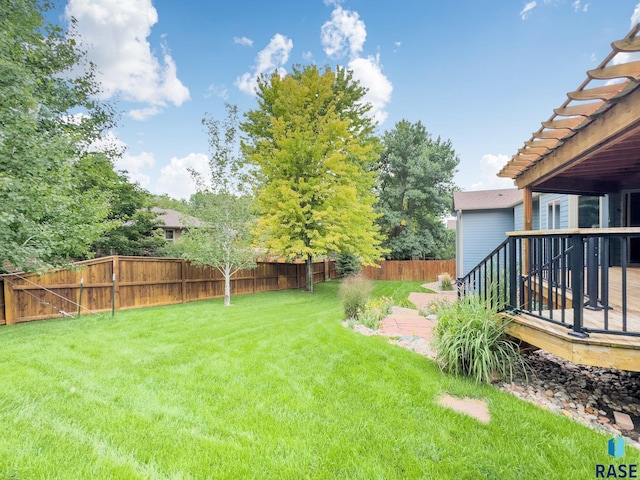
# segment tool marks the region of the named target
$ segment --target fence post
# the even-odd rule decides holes
[[[5,319],[6,325],[15,325],[15,302],[14,291],[10,280],[9,282],[6,276],[3,282],[4,286],[4,292],[5,314]]]
[[[120,278],[119,263],[119,257],[114,255],[113,260],[113,272],[112,280],[113,284],[112,289],[112,315],[115,310],[120,310],[119,287]]]
[[[583,301],[584,295],[583,291],[584,275],[584,245],[582,235],[572,235],[571,268],[572,301],[573,309],[573,329],[568,335],[580,338],[585,338],[589,335],[583,331]]]
[[[258,265],[257,262],[255,267],[253,267],[253,293],[256,293],[256,288],[258,273]]]
[[[186,289],[187,285],[186,276],[186,261],[185,259],[181,259],[181,291],[182,303],[186,303]]]

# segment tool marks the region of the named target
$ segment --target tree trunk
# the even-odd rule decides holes
[[[229,268],[226,268],[224,274],[225,283],[224,302],[224,306],[229,306],[231,305],[230,300],[231,296],[230,287],[230,281],[231,273]]]
[[[312,255],[308,253],[307,262],[307,290],[312,293],[313,293],[313,268]]]

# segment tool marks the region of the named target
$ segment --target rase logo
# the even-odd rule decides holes
[[[602,464],[596,464],[595,478],[629,478],[633,479],[638,478],[638,464],[626,464],[622,463],[617,465],[613,464],[606,465]],[[608,441],[608,454],[616,459],[616,460],[624,456],[625,450],[624,438],[617,436]]]

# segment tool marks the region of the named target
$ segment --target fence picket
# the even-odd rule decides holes
[[[440,274],[447,273],[453,278],[455,278],[456,265],[455,260],[386,260],[378,263],[379,267],[363,266],[361,274],[365,277],[374,280],[393,280],[434,282]]]
[[[80,270],[59,270],[39,276],[35,274],[20,274],[0,276],[0,311],[0,325],[17,323],[60,316],[60,310],[75,312],[80,288],[79,277],[84,276],[82,313],[111,311],[113,300],[115,310],[136,308],[201,300],[224,296],[224,278],[216,269],[196,267],[181,259],[112,256],[76,263]],[[232,276],[232,295],[299,287],[306,284],[305,265],[279,263],[259,262],[257,268],[250,270],[241,270]],[[325,281],[324,261],[314,262],[314,282]],[[332,261],[329,270],[331,278],[336,278],[334,263]]]

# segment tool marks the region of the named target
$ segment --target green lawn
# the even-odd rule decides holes
[[[58,479],[341,478],[382,479],[405,478],[462,479],[595,478],[595,463],[610,464],[606,449],[607,437],[489,387],[444,375],[428,359],[388,343],[384,338],[363,336],[340,325],[341,309],[336,299],[337,282],[318,285],[316,293],[292,291],[233,297],[234,307],[223,308],[221,300],[119,312],[113,320],[109,315],[49,321],[0,328],[0,479]],[[488,425],[436,405],[434,401],[442,392],[488,399],[492,420]],[[628,452],[619,462],[639,463],[638,451]]]
[[[422,287],[425,282],[415,281],[374,281],[375,286],[372,295],[374,297],[380,297],[385,296],[393,299],[396,306],[397,305],[415,308],[415,305],[408,301],[408,297],[411,292],[433,293],[433,291]]]

